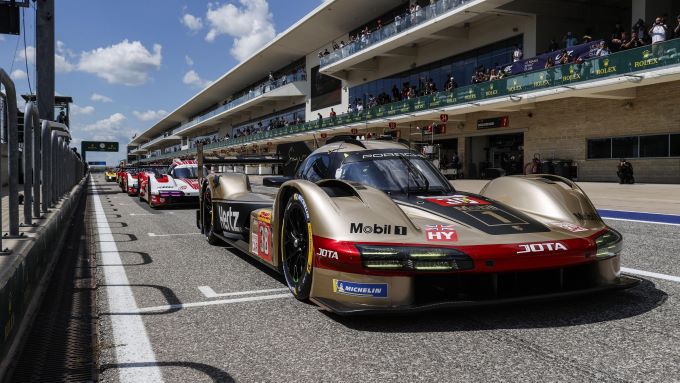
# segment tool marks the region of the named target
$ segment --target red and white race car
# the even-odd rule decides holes
[[[172,165],[168,168],[166,172],[152,171],[146,171],[142,176],[140,182],[140,199],[148,201],[149,205],[153,208],[162,206],[188,204],[194,205],[198,205],[199,184],[198,181],[198,166],[196,160],[174,160]]]

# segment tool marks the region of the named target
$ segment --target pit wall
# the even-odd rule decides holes
[[[21,343],[27,332],[36,313],[45,288],[49,282],[49,278],[63,248],[68,226],[83,195],[89,177],[86,177],[67,194],[50,212],[44,222],[29,239],[15,240],[4,239],[3,246],[12,248],[12,254],[4,256],[0,268],[0,381],[2,381],[14,358],[21,348]]]

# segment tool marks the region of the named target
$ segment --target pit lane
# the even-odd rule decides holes
[[[641,285],[626,291],[554,302],[423,313],[418,315],[345,318],[319,311],[317,307],[290,298],[280,277],[256,262],[227,247],[213,247],[197,234],[194,209],[153,210],[118,191],[115,183],[105,183],[102,176],[95,176],[98,196],[89,196],[90,219],[105,217],[122,263],[108,264],[99,256],[99,339],[102,382],[120,382],[119,371],[157,370],[165,381],[428,381],[457,380],[600,381],[673,380],[680,376],[680,305],[677,298],[680,283],[647,277]],[[607,222],[625,235],[625,248],[622,265],[629,268],[679,276],[680,226],[611,220]],[[138,359],[121,363],[119,352],[130,340],[114,338],[111,319],[140,320],[147,334],[134,334],[147,339],[153,353],[129,356]],[[107,299],[117,289],[130,289],[136,307],[112,310]],[[107,286],[104,268],[124,269],[128,286]],[[103,210],[94,215],[93,203],[99,197]]]

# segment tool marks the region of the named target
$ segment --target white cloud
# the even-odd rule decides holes
[[[91,100],[92,101],[97,102],[108,103],[114,101],[109,97],[97,93],[93,93],[90,98]]]
[[[95,109],[93,106],[88,106],[82,107],[76,104],[71,104],[70,109],[70,114],[74,116],[83,115],[90,115],[94,113]]]
[[[115,113],[105,119],[99,120],[94,123],[83,126],[80,130],[87,132],[94,132],[98,134],[113,136],[120,133],[123,124],[126,120],[126,118],[123,114],[119,113]]]
[[[82,53],[78,66],[79,70],[97,75],[112,84],[122,84],[130,86],[144,85],[149,79],[149,72],[160,68],[162,59],[161,54],[161,45],[154,44],[152,53],[138,41],[130,42],[126,39],[119,43],[106,47]]]
[[[199,17],[194,16],[190,14],[186,13],[187,14],[184,14],[180,20],[180,22],[190,30],[190,31],[195,32],[203,28],[203,22],[201,18]]]
[[[148,110],[144,112],[134,111],[133,110],[133,115],[138,119],[141,121],[155,121],[159,120],[167,115],[169,113],[166,111],[161,109],[156,111],[152,110]]]
[[[55,71],[58,73],[67,73],[75,70],[75,65],[69,61],[67,57],[73,57],[74,55],[70,50],[66,49],[63,42],[59,41],[57,43],[57,53],[55,53]],[[27,59],[29,65],[34,65],[36,61],[36,50],[34,46],[27,46],[25,52],[23,49],[19,51],[16,60],[22,62]]]
[[[72,71],[75,69],[75,65],[69,62],[63,55],[55,54],[55,71],[58,73],[67,73]]]
[[[25,50],[25,52],[23,49],[18,52],[16,60],[18,61],[22,61],[23,62],[26,58],[28,62],[30,64],[35,64],[36,55],[36,51],[35,47],[31,46],[27,46]]]
[[[15,69],[17,70],[12,71],[10,75],[11,79],[16,81],[19,80],[26,79],[27,77],[27,73],[24,71],[19,69]]]
[[[188,66],[193,66],[194,64],[194,62],[192,58],[187,55],[185,55],[185,60]]]
[[[189,85],[199,88],[205,87],[211,84],[211,81],[205,80],[200,77],[197,72],[193,70],[186,72],[183,78],[183,83]]]
[[[226,34],[234,38],[232,48],[230,52],[232,56],[238,60],[243,61],[275,37],[275,31],[272,14],[270,13],[267,0],[239,0],[241,8],[229,3],[221,5],[214,3],[209,3],[206,19],[211,28],[205,37],[206,41],[211,42],[220,35]]]

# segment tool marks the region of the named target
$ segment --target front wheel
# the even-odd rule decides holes
[[[311,291],[313,266],[313,248],[311,227],[308,209],[302,195],[295,193],[285,207],[281,229],[281,252],[284,277],[290,290],[298,300],[308,300]]]

